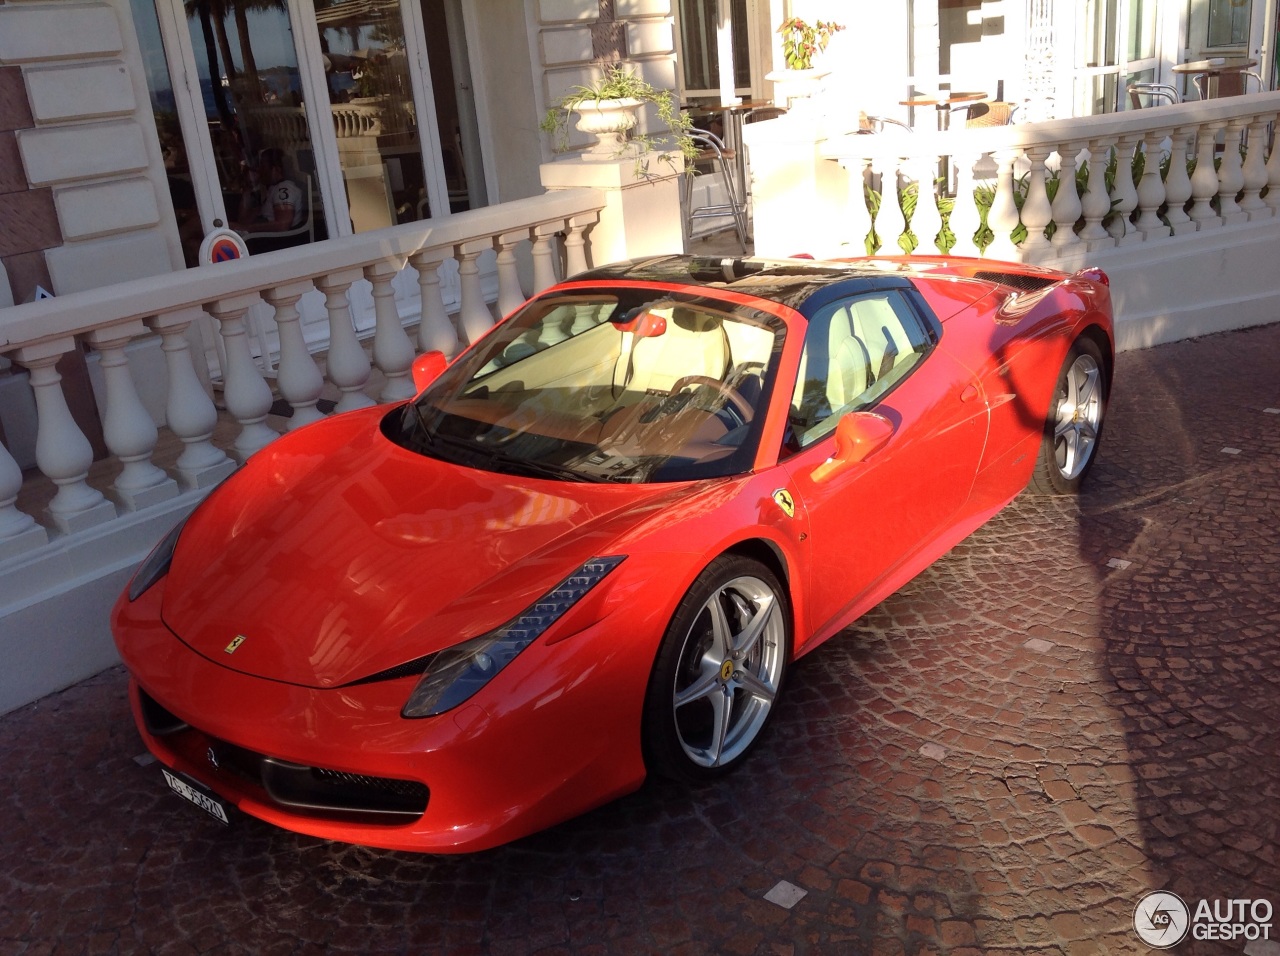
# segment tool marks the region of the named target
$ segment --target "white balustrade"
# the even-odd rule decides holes
[[[1188,170],[1189,161],[1188,142],[1194,130],[1184,127],[1173,130],[1170,134],[1170,155],[1169,168],[1165,178],[1166,219],[1173,235],[1185,234],[1194,230],[1194,225],[1185,208],[1192,195],[1192,186]]]
[[[1261,191],[1267,184],[1267,174],[1263,144],[1266,133],[1267,121],[1262,117],[1255,117],[1247,128],[1247,141],[1249,145],[1242,169],[1243,185],[1243,194],[1238,204],[1250,220],[1270,218],[1271,212],[1260,196]]]
[[[218,322],[226,357],[224,372],[224,397],[227,410],[242,426],[233,443],[235,457],[242,463],[251,455],[278,437],[278,433],[265,422],[273,402],[272,394],[253,359],[248,336],[247,311],[258,299],[256,294],[216,300],[208,309]]]
[[[461,295],[461,306],[459,314],[459,324],[462,338],[467,346],[475,343],[494,323],[494,319],[487,306],[482,295],[478,257],[484,251],[492,247],[491,240],[475,240],[458,244],[454,251],[458,264]]]
[[[459,340],[457,332],[446,311],[441,292],[439,269],[443,262],[444,254],[434,250],[412,254],[409,258],[409,264],[418,272],[420,297],[420,320],[418,334],[418,347],[421,352],[438,351],[450,357],[458,350]]]
[[[262,298],[275,309],[274,319],[278,330],[280,357],[277,370],[277,383],[280,393],[294,410],[286,428],[292,430],[322,419],[325,415],[316,407],[323,392],[324,380],[315,361],[309,353],[302,331],[297,303],[301,297],[313,288],[312,282],[304,281],[266,289]]]
[[[1242,122],[1234,120],[1227,124],[1224,136],[1224,143],[1218,172],[1219,180],[1218,200],[1219,204],[1219,213],[1225,225],[1233,225],[1247,220],[1247,214],[1241,208],[1236,199],[1244,184],[1243,166],[1240,153],[1243,130]]]
[[[371,364],[355,333],[349,302],[348,291],[353,283],[362,276],[362,271],[351,269],[328,274],[317,281],[317,286],[325,295],[330,334],[327,361],[327,376],[341,392],[335,411],[344,412],[375,404],[363,391],[371,375]]]
[[[917,161],[916,181],[917,185],[916,202],[911,221],[911,229],[917,240],[916,251],[923,254],[940,252],[939,244],[943,221],[938,205],[938,165],[933,159],[922,159]]]
[[[585,230],[595,222],[596,217],[574,216],[566,221],[567,233],[564,242],[564,246],[566,261],[566,276],[571,277],[588,269],[586,251]]]
[[[1092,140],[1089,145],[1089,158],[1087,162],[1088,178],[1085,194],[1081,199],[1081,213],[1085,223],[1078,236],[1092,250],[1114,243],[1103,224],[1110,211],[1110,200],[1105,181],[1112,141],[1108,139]]]
[[[901,206],[899,177],[898,172],[899,160],[896,155],[882,157],[872,167],[880,176],[880,201],[875,219],[874,226],[880,245],[877,251],[880,255],[902,255],[903,251],[898,238],[907,230],[907,222]]]
[[[1147,132],[1143,140],[1144,162],[1143,174],[1137,188],[1139,215],[1135,224],[1145,239],[1159,238],[1170,235],[1170,228],[1159,218],[1158,211],[1165,200],[1165,186],[1160,172],[1161,158],[1160,144],[1163,138],[1162,130],[1152,130]]]
[[[1270,151],[1266,164],[1267,178],[1267,192],[1264,198],[1267,205],[1275,214],[1280,214],[1280,150],[1275,148],[1277,141],[1275,137],[1277,128],[1280,124],[1280,113],[1269,117],[1269,125],[1272,131],[1269,145]],[[1268,145],[1267,141],[1260,137],[1256,143],[1261,147],[1265,149]]]
[[[405,265],[404,259],[380,261],[365,267],[364,274],[373,287],[376,328],[373,345],[373,361],[385,377],[385,384],[379,395],[379,402],[398,401],[412,397],[415,393],[409,372],[415,355],[413,346],[401,322],[392,281]]]
[[[1046,233],[1047,228],[1053,220],[1052,210],[1048,195],[1046,179],[1046,161],[1051,151],[1048,146],[1036,146],[1025,150],[1030,166],[1027,192],[1021,211],[1021,220],[1027,232],[1023,245],[1023,250],[1032,257],[1039,258],[1041,254],[1053,248]]]
[[[997,168],[995,194],[988,212],[987,223],[993,235],[985,254],[994,258],[1015,258],[1018,252],[1011,236],[1019,224],[1019,213],[1014,191],[1013,167],[1018,154],[1012,150],[1002,150],[995,157]]]
[[[1139,201],[1138,193],[1133,180],[1133,165],[1140,140],[1137,134],[1119,137],[1115,146],[1115,169],[1113,186],[1110,193],[1112,214],[1109,220],[1108,231],[1120,244],[1137,241],[1142,238],[1133,225],[1130,218]]]
[[[1213,209],[1212,200],[1218,193],[1218,176],[1214,163],[1214,150],[1217,132],[1220,127],[1212,124],[1200,128],[1197,133],[1196,164],[1191,177],[1193,205],[1189,212],[1190,217],[1201,231],[1222,226],[1223,220]]]
[[[526,298],[520,286],[515,250],[516,244],[529,238],[527,230],[505,233],[493,237],[493,247],[497,253],[496,264],[499,283],[497,305],[499,316],[506,316],[522,305]]]
[[[177,482],[152,463],[151,457],[158,439],[158,429],[140,399],[130,371],[125,348],[133,338],[144,333],[147,329],[139,318],[130,322],[94,330],[85,339],[99,351],[105,387],[105,408],[103,412],[103,437],[108,449],[122,462],[122,468],[113,485],[114,499],[126,510],[133,511],[175,497],[178,493]]]
[[[531,227],[530,236],[532,243],[531,251],[533,264],[534,295],[553,285],[557,281],[554,262],[553,241],[562,229],[562,223],[554,222],[541,224]]]
[[[1052,239],[1052,246],[1060,252],[1078,246],[1081,240],[1074,229],[1083,212],[1083,205],[1079,194],[1076,176],[1079,155],[1085,144],[1080,143],[1066,143],[1058,148],[1060,162],[1057,191],[1050,206],[1055,229]]]
[[[31,516],[19,511],[15,504],[22,487],[22,472],[4,444],[0,442],[0,560],[40,547],[48,541],[47,532]]]

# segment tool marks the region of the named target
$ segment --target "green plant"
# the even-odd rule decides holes
[[[656,88],[620,63],[608,68],[601,80],[589,85],[574,87],[555,104],[548,108],[540,126],[543,131],[554,136],[557,150],[567,150],[569,121],[572,114],[587,104],[611,100],[635,100],[656,105],[658,117],[670,134],[671,143],[683,153],[688,169],[699,152],[689,133],[692,128],[692,118],[680,111],[678,101],[670,90]],[[646,155],[658,144],[651,136],[637,134],[632,130],[626,143],[635,150],[639,172],[647,171]]]
[[[784,22],[776,31],[783,36],[782,44],[784,60],[788,69],[799,70],[807,70],[812,68],[814,55],[826,49],[832,35],[843,30],[845,26],[833,22],[818,20],[813,26],[798,17],[792,17]]]

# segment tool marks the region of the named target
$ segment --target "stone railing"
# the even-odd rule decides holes
[[[817,253],[852,255],[944,252],[1043,263],[1188,233],[1234,227],[1275,216],[1280,205],[1280,151],[1270,151],[1274,121],[1280,117],[1280,92],[1177,104],[1096,116],[1001,127],[911,133],[892,127],[877,135],[812,136],[813,170],[801,169],[800,178],[809,177],[811,195],[825,208],[842,207],[845,215],[827,217]],[[802,234],[783,236],[784,230],[761,230],[761,223],[778,224],[796,218],[791,194],[778,190],[779,208],[770,210],[770,149],[757,149],[751,136],[766,137],[764,127],[787,121],[777,120],[747,130],[755,189],[758,252],[770,254],[804,248]],[[842,182],[828,171],[834,162],[844,169]],[[767,232],[769,248],[760,248],[760,232]]]
[[[531,293],[555,283],[558,261],[569,275],[588,267],[586,231],[598,221],[606,198],[596,189],[567,189],[466,213],[103,288],[0,310],[0,354],[28,371],[37,414],[35,465],[57,487],[42,524],[16,506],[23,476],[10,451],[0,444],[0,561],[37,550],[55,536],[81,532],[214,483],[279,435],[266,421],[275,397],[254,356],[250,312],[268,306],[278,345],[275,390],[291,407],[290,430],[323,417],[317,406],[327,381],[339,412],[375,403],[366,392],[374,368],[381,373],[377,401],[396,401],[412,396],[411,364],[419,351],[438,350],[450,354],[482,335],[496,321],[482,291],[479,256],[496,253],[497,312],[504,315],[525,300],[515,248],[528,242],[525,273],[531,275]],[[105,494],[86,480],[94,457],[90,444],[71,416],[56,365],[62,355],[84,347],[97,352],[103,385],[99,399],[105,444],[119,470]],[[188,331],[209,316],[219,331],[223,402],[239,427],[228,453],[211,441],[218,412],[193,363]],[[126,350],[156,336],[163,343],[163,416],[147,411]],[[322,293],[328,321],[324,372],[309,352],[300,323],[299,300],[314,289]],[[374,319],[370,352],[357,338],[349,295],[354,283],[371,285]],[[151,461],[158,439],[158,416],[184,447],[171,474]],[[391,284],[408,266],[416,276],[418,304],[406,322]],[[456,321],[448,317],[441,293],[440,268],[457,272],[459,293]],[[417,323],[416,342],[405,330]]]

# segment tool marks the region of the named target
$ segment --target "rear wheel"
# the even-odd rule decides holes
[[[1093,463],[1101,436],[1107,401],[1107,378],[1105,361],[1098,346],[1090,339],[1081,337],[1072,345],[1058,378],[1046,420],[1040,452],[1029,487],[1041,494],[1068,495],[1077,493]]]
[[[678,779],[698,781],[714,778],[740,765],[773,716],[783,684],[791,645],[791,619],[786,593],[772,572],[757,561],[729,554],[715,560],[699,575],[679,605],[664,636],[648,686],[643,721],[645,752],[649,770]]]

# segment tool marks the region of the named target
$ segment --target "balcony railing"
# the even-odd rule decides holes
[[[1164,106],[1104,115],[1013,126],[909,134],[893,128],[879,135],[842,135],[818,143],[818,156],[838,162],[848,173],[848,188],[836,241],[848,255],[944,252],[1051,264],[1080,252],[1091,254],[1130,244],[1231,227],[1275,216],[1280,208],[1280,150],[1270,150],[1275,123],[1280,116],[1280,91]]]
[[[532,290],[539,291],[555,282],[558,261],[569,274],[587,268],[586,233],[606,203],[595,189],[567,189],[469,212],[0,310],[0,354],[28,371],[37,413],[35,457],[39,472],[57,487],[42,524],[16,506],[24,477],[9,450],[0,444],[0,561],[40,549],[59,536],[77,533],[174,498],[182,491],[210,486],[280,434],[266,422],[276,397],[263,374],[273,356],[261,354],[265,336],[251,334],[251,313],[264,301],[272,312],[278,352],[274,386],[291,407],[290,430],[324,417],[318,406],[327,381],[339,412],[375,403],[366,390],[376,367],[382,383],[376,401],[397,401],[413,395],[410,367],[418,351],[439,350],[449,354],[483,334],[496,321],[483,293],[478,260],[482,253],[496,252],[497,312],[503,315],[525,300],[515,250],[523,241],[530,243]],[[73,419],[55,366],[62,355],[85,346],[98,352],[104,386],[101,398],[104,442],[118,470],[105,493],[87,481],[93,457],[91,445]],[[160,431],[139,395],[126,348],[144,337],[159,337],[165,358],[164,421],[183,448],[171,473],[152,462]],[[219,333],[223,402],[239,428],[226,451],[212,441],[218,412],[193,363],[187,330],[211,316]],[[328,319],[327,356],[322,369],[310,353],[301,328],[298,300],[314,289],[323,294]],[[372,287],[374,324],[370,352],[357,336],[348,292],[365,279]],[[406,322],[391,283],[407,266],[416,272],[419,303]],[[449,317],[441,293],[440,268],[455,261],[460,291],[456,321]],[[417,323],[416,342],[405,330]]]

